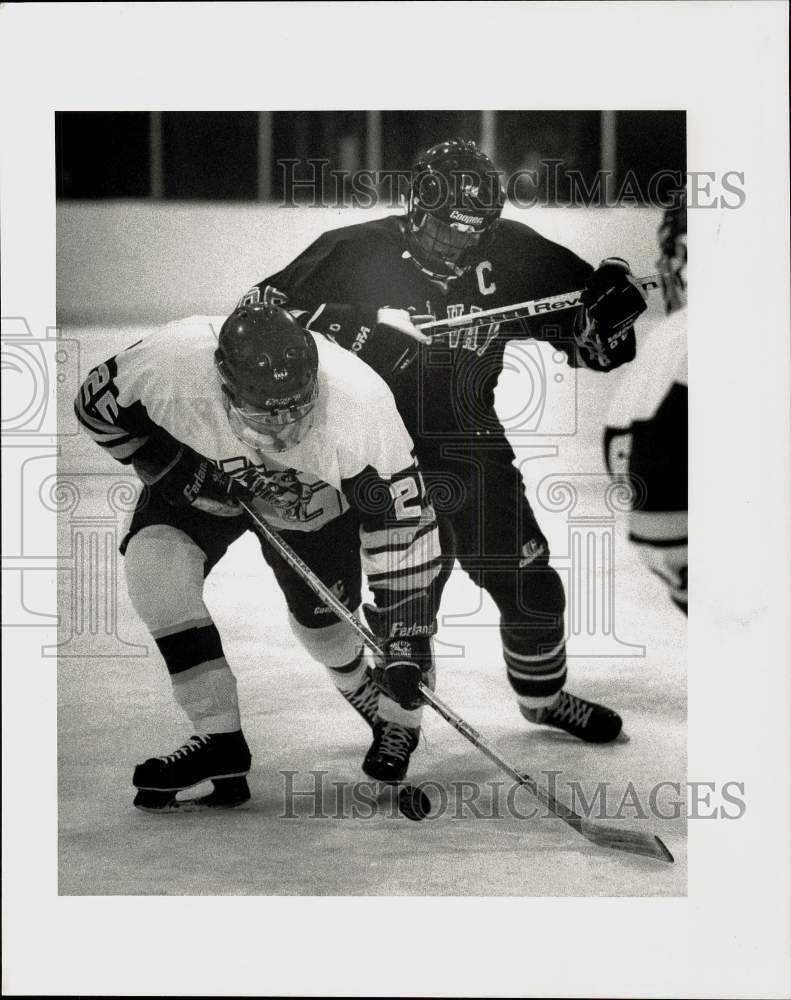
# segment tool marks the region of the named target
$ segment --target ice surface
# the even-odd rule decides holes
[[[329,817],[336,811],[335,782],[348,785],[362,777],[358,767],[368,744],[367,728],[330,686],[321,667],[306,658],[288,631],[284,603],[251,535],[236,542],[208,580],[205,593],[238,680],[245,730],[253,754],[252,803],[239,811],[152,816],[133,809],[133,764],[155,753],[168,752],[191,733],[171,699],[165,666],[130,606],[119,569],[116,632],[127,645],[106,656],[87,631],[58,665],[60,893],[82,895],[133,894],[678,896],[686,893],[686,820],[638,817],[627,803],[622,812],[624,825],[660,834],[676,858],[674,866],[593,847],[558,820],[505,815],[508,779],[437,716],[426,710],[423,741],[409,771],[412,781],[433,780],[444,788],[427,790],[442,813],[421,823],[408,822],[384,802],[371,818],[313,818],[303,799],[293,805],[298,818],[284,818],[284,771],[299,772],[297,786],[310,787],[312,771],[323,771]],[[609,579],[614,580],[614,633],[622,645],[594,655],[584,628],[570,638],[570,690],[609,704],[623,714],[630,742],[590,748],[561,733],[528,726],[516,710],[500,655],[496,610],[458,570],[445,592],[441,614],[438,693],[517,766],[535,776],[558,771],[558,796],[569,802],[568,782],[579,782],[589,798],[596,782],[608,782],[608,800],[616,809],[631,786],[645,809],[657,783],[686,781],[686,622],[667,600],[662,584],[641,567],[619,521],[615,527],[614,576],[602,566],[576,589],[578,614]],[[526,460],[529,499],[536,504],[537,483],[551,474],[588,473],[577,481],[582,499],[595,505],[603,484],[599,432],[611,390],[605,378],[582,372],[571,394],[561,385],[546,405],[568,410],[574,433],[558,437],[514,437],[518,458]],[[120,469],[82,435],[64,436],[59,471],[65,480],[80,473],[80,516],[107,517],[107,485]],[[79,343],[81,372],[140,337],[144,328],[66,328],[62,335]],[[520,358],[509,349],[513,370],[505,372],[497,393],[501,415],[518,412]],[[568,555],[568,513],[538,510],[556,557]],[[481,782],[480,819],[459,806],[460,780]],[[61,639],[68,637],[75,599],[63,572]],[[70,522],[63,517],[60,556],[74,566]],[[502,781],[500,815],[490,819],[491,782]],[[61,413],[66,422],[75,384],[61,387]],[[529,794],[521,790],[514,801],[521,812],[532,806]],[[543,457],[529,457],[535,445],[545,446]]]

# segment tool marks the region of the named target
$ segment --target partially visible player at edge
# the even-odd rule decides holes
[[[666,316],[647,330],[641,339],[641,358],[619,385],[611,403],[604,440],[605,456],[612,477],[630,483],[633,506],[629,513],[629,538],[637,547],[643,563],[666,583],[671,601],[686,615],[688,607],[688,420],[686,297],[687,227],[686,197],[682,192],[675,204],[664,212],[658,234]]]
[[[623,725],[618,713],[565,691],[567,670],[563,619],[565,596],[560,576],[550,565],[549,546],[528,503],[513,451],[494,410],[494,391],[509,338],[545,339],[566,352],[570,364],[606,373],[635,358],[634,320],[647,308],[625,260],[608,257],[597,269],[523,224],[501,218],[505,197],[494,163],[470,141],[455,138],[432,147],[414,164],[407,213],[326,232],[286,267],[256,284],[241,302],[276,302],[289,308],[309,330],[320,332],[359,355],[388,381],[412,438],[438,514],[450,523],[455,539],[454,553],[469,576],[492,596],[499,610],[502,652],[522,716],[532,722],[556,726],[592,743],[615,740]],[[583,288],[580,308],[511,323],[452,330],[434,346],[424,346],[412,320],[456,316]]]
[[[376,601],[365,612],[386,653],[379,680],[388,694],[378,693],[356,635],[323,605],[294,570],[262,539],[261,547],[287,602],[291,629],[308,653],[326,666],[336,686],[373,729],[373,741],[362,767],[374,780],[399,781],[418,741],[421,707],[417,681],[433,684],[431,645],[442,572],[437,523],[390,390],[371,369],[323,337],[304,330],[287,312],[272,305],[239,308],[229,317],[195,317],[169,325],[91,370],[74,404],[83,429],[114,459],[133,466],[146,485],[121,544],[130,599],[155,641],[169,671],[173,694],[191,723],[194,735],[173,753],[146,761],[135,769],[136,806],[152,810],[178,808],[176,793],[211,778],[214,792],[193,802],[198,806],[236,806],[250,797],[246,778],[252,760],[242,730],[235,678],[225,657],[221,638],[202,597],[204,578],[250,523],[236,497],[247,497],[266,521],[279,530],[306,563],[355,612],[361,602],[361,571],[365,572]]]

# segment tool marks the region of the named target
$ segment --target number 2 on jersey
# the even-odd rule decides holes
[[[390,484],[390,491],[394,501],[395,514],[397,520],[415,519],[421,517],[422,509],[420,503],[410,504],[410,501],[416,500],[420,496],[420,491],[416,476],[413,473]]]

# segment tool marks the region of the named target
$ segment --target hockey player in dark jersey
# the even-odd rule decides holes
[[[251,527],[236,496],[243,495],[266,521],[279,530],[314,572],[356,612],[361,600],[361,572],[365,571],[376,602],[364,610],[386,653],[376,688],[356,635],[321,603],[297,573],[263,540],[261,548],[286,599],[292,631],[310,655],[324,664],[340,691],[369,724],[375,736],[362,767],[374,780],[399,781],[418,741],[421,707],[416,681],[433,682],[431,642],[442,569],[436,520],[390,390],[374,371],[322,336],[308,332],[281,308],[261,305],[237,309],[230,317],[197,317],[170,324],[90,371],[74,402],[77,415],[87,433],[116,460],[133,466],[146,485],[122,543],[129,597],[155,641],[169,671],[173,693],[193,727],[194,736],[173,753],[146,761],[135,769],[136,806],[151,810],[178,808],[176,793],[210,778],[215,790],[196,804],[203,806],[233,806],[247,800],[250,755],[242,730],[235,682],[218,631],[202,598],[204,579],[234,540]]]
[[[607,372],[635,357],[634,319],[647,307],[625,261],[613,257],[596,268],[523,224],[500,218],[505,198],[495,166],[467,140],[450,140],[429,149],[414,167],[407,213],[327,232],[286,267],[261,281],[244,296],[241,302],[277,302],[289,308],[309,330],[321,332],[361,357],[388,381],[412,437],[438,511],[453,528],[455,557],[473,580],[489,592],[499,609],[502,647],[509,678],[523,716],[533,722],[556,726],[594,743],[614,740],[623,726],[617,713],[565,691],[566,661],[563,619],[565,599],[561,578],[550,565],[549,547],[526,498],[514,454],[494,409],[494,393],[508,339],[547,339],[567,353],[570,364]],[[513,323],[454,329],[430,345],[414,326],[420,317],[452,317],[583,288],[580,308]],[[442,494],[454,497],[440,511]]]

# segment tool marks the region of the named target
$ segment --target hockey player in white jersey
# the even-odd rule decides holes
[[[688,421],[686,295],[687,236],[686,201],[682,193],[676,205],[665,212],[658,233],[666,317],[646,330],[640,342],[639,360],[625,372],[613,398],[605,432],[605,454],[610,474],[630,484],[633,498],[629,519],[629,539],[636,545],[645,564],[667,584],[671,599],[686,615],[688,598],[687,512],[688,506],[688,459],[687,436]]]
[[[149,759],[135,768],[136,806],[154,810],[180,808],[176,793],[211,778],[214,790],[191,805],[232,806],[247,800],[250,753],[243,735],[235,681],[218,632],[202,597],[204,579],[232,542],[252,526],[235,496],[253,497],[257,512],[284,535],[309,567],[355,611],[361,603],[361,572],[365,572],[376,602],[364,610],[385,651],[378,691],[355,633],[322,605],[294,570],[263,539],[261,547],[287,602],[291,628],[307,652],[326,667],[338,689],[373,729],[373,740],[362,767],[374,780],[401,781],[418,740],[421,706],[417,681],[433,683],[431,643],[442,570],[437,523],[390,390],[369,367],[323,337],[308,333],[276,305],[238,308],[230,317],[197,317],[171,324],[94,368],[82,384],[74,406],[85,431],[116,460],[134,467],[145,486],[121,546],[130,599],[155,641],[169,671],[173,694],[192,725],[193,737],[171,754]]]

